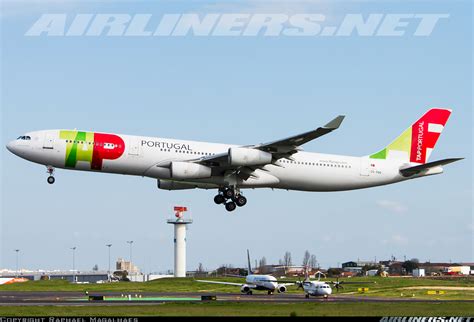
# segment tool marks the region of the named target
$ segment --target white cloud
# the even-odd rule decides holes
[[[400,202],[389,200],[379,200],[375,203],[380,207],[383,208],[391,212],[399,214],[403,213],[407,211],[407,207],[400,203]]]

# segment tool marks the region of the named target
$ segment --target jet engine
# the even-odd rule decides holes
[[[157,180],[157,184],[159,189],[168,190],[180,190],[191,189],[195,189],[196,187],[195,185],[191,185],[189,184],[172,181],[164,180]]]
[[[267,152],[262,151],[257,149],[245,148],[229,148],[228,152],[228,156],[229,164],[233,166],[240,166],[261,165],[271,163],[272,159],[272,154]]]
[[[243,285],[241,288],[241,293],[247,294],[251,289],[250,288],[248,285]]]
[[[286,286],[282,285],[279,285],[277,291],[278,289],[278,293],[283,293],[287,291],[287,290]]]
[[[211,168],[209,167],[194,163],[188,162],[171,162],[171,177],[174,179],[192,179],[207,178],[211,177]]]

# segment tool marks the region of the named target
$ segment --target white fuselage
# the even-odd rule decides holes
[[[264,290],[273,291],[278,290],[278,286],[279,286],[276,278],[270,275],[255,275],[251,274],[246,276],[246,284],[251,288],[257,290]]]
[[[306,294],[313,296],[321,296],[326,297],[332,294],[332,289],[330,285],[324,282],[316,281],[311,281],[309,282],[304,282],[303,284],[303,288]]]
[[[13,153],[27,160],[48,166],[59,168],[141,176],[163,180],[178,181],[170,177],[168,166],[174,161],[187,161],[224,153],[236,145],[221,144],[158,138],[88,132],[83,140],[73,140],[67,137],[68,130],[48,130],[27,133],[24,137],[29,139],[18,139],[7,144],[7,148]],[[364,188],[399,182],[407,179],[399,174],[400,163],[388,160],[304,152],[298,152],[292,155],[292,159],[279,159],[273,163],[256,168],[247,180],[237,179],[236,188],[272,188],[307,191],[337,191]],[[226,173],[214,174],[210,177],[201,179],[178,180],[184,183],[192,183],[198,188],[215,188],[229,185],[229,177]]]

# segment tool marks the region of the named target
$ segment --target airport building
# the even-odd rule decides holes
[[[132,262],[124,260],[123,258],[118,258],[117,262],[116,263],[116,270],[120,271],[124,271],[128,272],[129,275],[135,275],[140,273],[140,269],[135,265]]]
[[[104,282],[109,280],[109,276],[107,272],[101,271],[41,271],[33,271],[21,270],[20,272],[5,270],[0,272],[0,278],[11,278],[18,277],[25,278],[32,281],[45,280],[65,280],[70,282],[81,283],[93,283]]]
[[[274,265],[265,265],[254,270],[260,274],[269,274],[277,276],[301,275],[304,275],[304,268],[303,266],[299,266],[293,265],[294,266]]]
[[[373,267],[380,266],[380,263],[378,263],[374,261],[362,261],[359,260],[355,261],[343,262],[341,266],[344,273],[349,273],[352,275],[358,275],[362,274],[364,267]],[[373,275],[373,272],[369,273]]]

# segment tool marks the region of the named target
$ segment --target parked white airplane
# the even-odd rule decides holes
[[[275,277],[270,275],[265,275],[253,274],[251,268],[249,252],[247,249],[248,265],[248,274],[245,279],[245,283],[239,283],[227,282],[204,280],[196,280],[197,282],[227,285],[235,286],[239,286],[242,293],[247,294],[252,296],[253,290],[260,290],[267,291],[270,296],[276,291],[279,293],[284,293],[287,289],[286,287],[290,285],[295,285],[295,282],[285,283],[279,283]],[[243,277],[241,276],[233,276],[236,277]]]
[[[325,282],[320,280],[321,275],[326,275],[318,271],[318,280],[311,280],[308,275],[306,270],[305,273],[305,278],[303,281],[293,282],[298,285],[298,288],[302,288],[304,291],[306,299],[311,296],[328,298],[332,293],[332,287],[329,285],[332,284],[338,291],[340,287],[344,289],[343,284],[367,284],[368,282],[339,281],[339,279],[336,281],[331,281]]]
[[[301,145],[320,137],[338,128],[345,117],[340,115],[324,126],[308,132],[268,143],[243,146],[101,133],[72,130],[46,130],[27,133],[8,143],[7,149],[18,156],[30,161],[45,165],[49,174],[48,183],[54,183],[54,168],[59,168],[143,176],[157,179],[159,188],[167,190],[191,189],[195,188],[218,189],[219,193],[214,198],[215,203],[224,204],[227,211],[233,211],[238,206],[244,206],[248,201],[241,193],[242,188],[273,188],[306,191],[339,191],[373,187],[441,173],[445,164],[461,160],[457,158],[428,162],[429,157],[451,113],[450,109],[432,108],[390,144],[378,152],[367,156],[358,157],[302,152]]]
[[[308,279],[307,279],[302,282],[298,283],[299,287],[303,288],[305,293],[305,297],[308,298],[311,296],[321,296],[326,298],[330,295],[332,294],[332,290],[331,286],[327,283],[319,281],[312,281]]]

